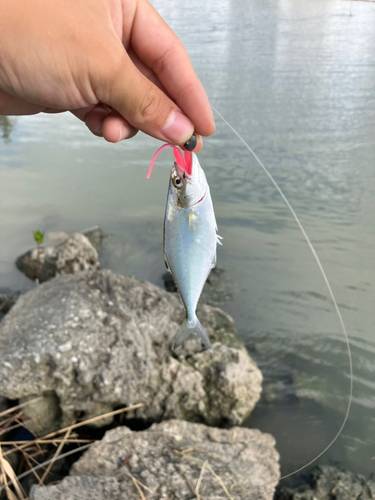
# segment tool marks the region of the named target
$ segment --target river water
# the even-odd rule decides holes
[[[338,0],[283,0],[162,2],[158,0],[153,3],[183,41],[215,107],[240,132],[271,171],[299,215],[316,248],[336,294],[350,336],[354,367],[354,397],[351,415],[340,439],[318,463],[334,462],[367,475],[375,470],[375,344],[374,339],[375,225],[375,3]],[[232,298],[223,308],[235,318],[239,333],[264,373],[264,395],[247,424],[270,432],[276,437],[283,473],[288,473],[314,458],[329,442],[340,427],[346,408],[349,388],[347,348],[325,286],[310,251],[283,201],[259,166],[229,128],[217,118],[217,133],[207,141],[199,159],[208,176],[224,247],[219,249],[218,262],[232,282]],[[91,135],[79,121],[67,115],[0,119],[0,141],[0,289],[26,290],[34,286],[15,269],[14,259],[32,246],[32,229],[47,230],[47,241],[62,231],[68,233],[98,224],[108,235],[100,256],[102,266],[162,285],[162,226],[171,156],[167,151],[159,159],[150,182],[145,179],[149,162],[159,143],[141,134],[130,141],[112,146]]]

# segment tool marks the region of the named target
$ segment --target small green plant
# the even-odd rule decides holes
[[[42,245],[44,241],[44,237],[45,233],[44,231],[36,230],[37,231],[33,231],[33,233],[34,239],[37,245],[38,249],[39,251],[40,249],[40,245]]]

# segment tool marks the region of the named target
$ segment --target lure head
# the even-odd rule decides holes
[[[158,149],[151,162],[147,176],[147,178],[150,178],[156,158],[161,151],[167,147],[172,148],[175,159],[174,165],[171,172],[170,179],[170,187],[174,192],[177,198],[177,205],[183,208],[188,208],[198,203],[205,195],[208,187],[206,178],[197,158],[196,154],[189,151],[185,151],[184,156],[179,148],[170,144],[165,144]]]
[[[204,172],[200,165],[196,154],[191,153],[191,165],[189,169],[189,175],[187,172],[179,163],[175,162],[170,175],[170,189],[173,189],[178,201],[178,205],[183,208],[187,208],[197,204],[204,196],[207,190],[207,181]]]

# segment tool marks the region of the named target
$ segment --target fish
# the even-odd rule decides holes
[[[149,179],[156,157],[164,147],[172,147],[175,159],[170,175],[164,222],[164,241],[163,245],[165,265],[172,276],[180,295],[186,311],[186,316],[175,337],[173,349],[177,348],[191,335],[195,335],[207,348],[211,348],[211,343],[205,330],[196,315],[196,309],[204,285],[211,271],[216,266],[217,246],[222,238],[217,233],[217,224],[208,183],[204,172],[195,153],[185,151],[184,156],[179,148],[165,143],[155,154],[148,173]]]

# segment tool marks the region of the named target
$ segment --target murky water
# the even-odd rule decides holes
[[[334,0],[284,0],[163,2],[158,0],[155,5],[184,42],[215,107],[239,130],[272,172],[300,216],[326,268],[349,331],[354,358],[355,386],[353,412],[341,438],[320,462],[334,461],[366,475],[375,470],[375,344],[374,340],[375,228],[375,5],[369,2]],[[336,433],[345,412],[349,384],[346,348],[326,289],[311,254],[289,212],[272,185],[232,132],[218,118],[216,136],[206,141],[200,159],[210,184],[224,246],[219,251],[218,261],[234,282],[234,297],[224,308],[235,318],[240,335],[264,372],[264,395],[248,424],[270,432],[276,436],[284,474],[298,467],[320,452]],[[125,274],[133,274],[160,284],[164,268],[162,253],[162,225],[171,155],[165,152],[149,182],[145,178],[150,159],[159,143],[140,134],[136,139],[114,146],[94,137],[74,117],[63,115],[20,118],[0,121],[0,230],[0,288],[27,290],[33,285],[14,268],[15,257],[32,246],[32,230],[44,228],[52,239],[54,231],[72,232],[98,223],[108,235],[100,258],[103,266]]]

